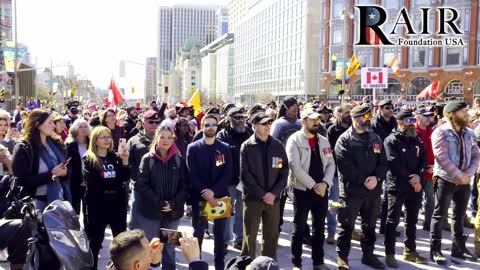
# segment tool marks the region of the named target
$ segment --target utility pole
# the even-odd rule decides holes
[[[14,23],[14,38],[15,42],[14,49],[14,79],[15,99],[15,103],[14,108],[19,102],[19,94],[20,96],[19,89],[18,68],[18,48],[17,27],[17,7],[16,9],[17,0],[13,0]]]

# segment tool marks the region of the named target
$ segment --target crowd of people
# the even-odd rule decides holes
[[[28,195],[34,198],[37,211],[40,215],[47,205],[58,199],[70,201],[77,214],[83,216],[83,223],[94,259],[93,269],[97,269],[99,256],[107,225],[111,228],[114,239],[110,252],[115,269],[131,269],[133,264],[147,270],[151,262],[124,250],[137,246],[136,255],[151,249],[158,253],[155,243],[148,245],[149,239],[159,238],[160,228],[177,230],[181,219],[185,214],[191,217],[194,240],[202,250],[203,239],[214,233],[214,269],[227,269],[236,262],[224,262],[229,244],[252,262],[256,255],[257,236],[262,225],[261,255],[275,261],[286,201],[290,198],[294,208],[293,231],[291,237],[291,261],[294,269],[302,269],[303,244],[312,246],[313,270],[328,269],[324,261],[324,244],[336,245],[338,270],[350,269],[348,260],[352,238],[360,241],[363,254],[361,262],[376,269],[399,268],[395,255],[396,237],[402,234],[396,230],[402,215],[405,222],[403,261],[425,264],[427,259],[416,250],[416,227],[420,210],[424,210],[423,230],[430,232],[430,259],[443,266],[447,261],[442,252],[442,229],[452,230],[452,257],[475,261],[480,254],[480,214],[475,223],[475,251],[470,253],[465,244],[464,226],[474,227],[469,218],[475,218],[478,208],[477,172],[480,160],[480,152],[476,142],[480,140],[480,99],[471,106],[455,99],[444,104],[430,103],[404,105],[388,100],[373,102],[366,98],[360,103],[344,103],[334,107],[320,102],[299,102],[295,97],[286,97],[278,105],[274,102],[239,106],[231,103],[205,107],[195,116],[193,106],[183,102],[172,104],[152,102],[149,106],[120,106],[116,109],[99,107],[92,103],[83,105],[76,101],[69,102],[64,113],[30,103],[24,109],[20,104],[12,115],[0,110],[0,171],[2,175],[13,174]],[[164,243],[152,266],[168,270],[176,268],[175,245]],[[208,221],[203,208],[206,203],[215,208],[225,196],[231,199],[232,216]],[[380,220],[379,233],[385,235],[385,263],[374,255],[377,221]],[[12,269],[22,269],[26,256],[11,255]],[[26,244],[0,240],[0,247],[14,245],[11,250],[26,250]],[[357,216],[361,217],[361,232],[354,231]],[[451,200],[453,213],[450,226],[448,216]],[[470,198],[472,205],[471,217],[466,214]],[[10,223],[0,224],[0,230]],[[308,225],[309,214],[312,222]]]

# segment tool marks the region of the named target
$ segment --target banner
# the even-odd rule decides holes
[[[8,40],[2,48],[4,56],[5,70],[8,72],[14,72],[15,70],[14,66],[15,60],[15,50],[14,43]],[[26,48],[17,47],[17,68],[19,68],[26,54]]]
[[[352,57],[346,73],[349,77],[352,77],[355,73],[358,68],[360,68],[361,65],[358,59],[354,54]]]
[[[366,67],[361,69],[361,87],[362,89],[373,88],[388,88],[388,68],[378,68]]]
[[[342,79],[344,64],[344,60],[342,59],[337,59],[336,62],[336,79],[340,80]],[[346,74],[345,75],[345,79],[347,82],[350,78],[351,77]],[[350,60],[348,60],[348,62],[346,64],[347,68],[350,64]]]

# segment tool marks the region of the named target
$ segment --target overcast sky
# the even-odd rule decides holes
[[[54,65],[63,65],[71,62],[75,67],[75,72],[92,80],[96,86],[107,88],[112,75],[117,76],[119,61],[123,59],[144,63],[146,57],[156,56],[157,20],[157,7],[161,5],[182,4],[188,3],[203,4],[213,3],[227,5],[228,0],[141,0],[137,1],[117,0],[23,0],[17,1],[18,27],[18,40],[28,46],[32,56],[32,62],[38,66],[50,66],[50,58]],[[127,72],[131,83],[143,88],[144,72],[144,67],[127,64]],[[54,68],[54,73],[65,73],[63,68]]]

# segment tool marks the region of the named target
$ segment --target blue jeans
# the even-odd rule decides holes
[[[424,208],[424,221],[423,226],[429,228],[431,223],[434,207],[435,205],[434,206],[435,200],[434,202],[433,185],[432,180],[426,180],[426,184],[423,188],[424,194],[423,202]]]
[[[159,238],[160,228],[164,228],[168,229],[177,230],[180,222],[180,220],[168,221],[152,219],[146,217],[141,214],[138,210],[138,206],[133,199],[131,210],[132,215],[129,225],[130,230],[136,229],[140,229],[144,231],[146,237],[149,241],[155,237]],[[176,270],[175,250],[175,246],[170,244],[165,244],[162,255],[162,269],[167,270]],[[137,194],[131,197],[139,195],[135,192]]]
[[[232,206],[234,207],[233,212],[235,214],[226,220],[225,239],[225,245],[228,245],[232,240],[236,243],[242,243],[243,239],[243,209],[242,192],[237,189],[236,190],[236,186],[229,186],[229,193],[231,200]]]
[[[327,212],[327,230],[328,234],[335,234],[336,230],[337,222],[336,216],[337,218],[337,209],[332,209],[328,211]],[[329,201],[338,201],[339,199],[339,187],[338,178],[336,175],[333,179],[333,184],[331,188],[330,186],[329,193]]]

